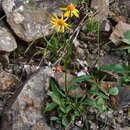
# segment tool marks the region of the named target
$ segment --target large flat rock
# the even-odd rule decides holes
[[[50,18],[54,13],[58,13],[60,14],[61,12],[59,8],[64,7],[66,7],[67,3],[70,3],[74,0],[4,0],[2,4],[4,10],[7,16],[7,21],[13,30],[19,37],[28,42],[35,40],[41,37],[50,35],[51,34],[53,30],[51,30]]]
[[[14,100],[15,100],[13,104],[11,106],[5,107],[3,114],[1,130],[50,130],[50,128],[46,123],[43,115],[44,109],[44,99],[46,94],[47,86],[49,83],[50,76],[53,76],[53,72],[52,69],[48,68],[42,68],[36,72],[23,84],[22,88],[23,88],[18,95],[18,93],[15,93],[14,97],[11,98]],[[6,115],[8,115],[7,117],[11,116],[11,118],[6,119]],[[9,103],[9,105],[11,101],[12,102],[11,100]],[[16,100],[14,98],[15,96]],[[17,90],[16,92],[18,92]],[[16,96],[17,94],[18,96]],[[9,107],[9,111],[8,109]],[[13,125],[10,125],[11,124]],[[11,129],[8,129],[9,128]]]

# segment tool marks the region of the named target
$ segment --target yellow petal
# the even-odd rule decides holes
[[[54,13],[54,17],[53,17],[56,21],[58,18],[58,17],[56,13]]]
[[[67,16],[64,20],[65,23],[68,19],[68,18]]]
[[[58,26],[58,32],[60,32],[61,26]]]
[[[63,21],[63,17],[64,17],[62,14],[61,18]]]
[[[55,18],[51,18],[52,21],[57,21],[57,19]]]
[[[65,10],[66,12],[67,8],[61,8],[59,9],[64,11]]]
[[[64,31],[64,26],[62,24],[62,28],[61,29],[63,33]]]
[[[76,8],[75,11],[79,13],[79,12]]]
[[[79,17],[79,14],[77,12],[73,11],[72,13],[77,17]]]
[[[71,26],[70,25],[65,23],[64,26],[68,29],[70,29]]]
[[[69,17],[70,15],[70,11],[66,11],[64,14],[64,17]]]
[[[55,25],[51,26],[52,30],[53,29],[56,27],[56,23]]]
[[[53,24],[55,24],[57,22],[51,21],[49,21]]]

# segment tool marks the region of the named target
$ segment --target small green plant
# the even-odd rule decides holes
[[[98,82],[99,81],[96,81],[94,77],[89,75],[83,75],[85,76],[76,77],[71,80],[68,85],[66,91],[62,91],[54,80],[51,80],[50,83],[50,89],[48,92],[48,96],[50,97],[51,101],[47,103],[45,109],[45,114],[48,116],[46,117],[50,117],[49,120],[53,120],[55,123],[59,123],[66,127],[67,126],[68,126],[72,123],[79,117],[80,117],[88,111],[87,108],[88,106],[93,108],[97,110],[99,112],[103,112],[111,110],[110,107],[109,100],[109,96],[118,94],[117,90],[114,88],[113,90],[112,88],[106,93],[102,90]],[[70,95],[68,95],[69,91],[70,91],[77,88],[75,87],[80,87],[81,82],[82,83],[86,84],[89,86],[83,91],[85,91],[84,95],[81,97],[73,97]],[[56,112],[51,112],[54,111]],[[54,114],[51,114],[52,113]],[[49,116],[48,115],[49,113]]]
[[[89,32],[87,33],[91,32],[94,33],[98,33],[99,29],[99,22],[95,21],[95,19],[91,16],[87,19],[87,23],[86,26],[84,30],[84,32]]]
[[[113,64],[109,65],[104,65],[99,68],[103,71],[112,71],[117,73],[120,74],[119,78],[116,80],[121,84],[128,84],[130,81],[130,66],[129,65],[121,64]]]

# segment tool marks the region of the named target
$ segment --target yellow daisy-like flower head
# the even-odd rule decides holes
[[[70,25],[66,23],[67,19],[67,17],[65,20],[63,14],[60,18],[55,14],[51,19],[50,23],[51,22],[53,24],[51,28],[53,28],[51,29],[57,28],[58,32],[64,32],[65,28],[70,29],[71,26]]]
[[[79,17],[79,12],[76,8],[75,5],[73,5],[72,3],[70,4],[65,8],[61,8],[61,10],[66,11],[64,15],[66,17],[72,17],[73,15],[77,17]]]

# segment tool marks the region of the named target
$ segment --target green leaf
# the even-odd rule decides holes
[[[96,105],[96,101],[95,101],[91,99],[86,99],[85,101],[80,104],[92,106],[95,107]]]
[[[127,39],[125,38],[121,40],[123,42],[127,44],[130,44],[130,39]]]
[[[108,108],[104,105],[99,105],[101,106],[97,105],[95,108],[101,112],[105,112],[107,109]]]
[[[64,105],[60,105],[59,109],[64,113],[66,113],[66,107]]]
[[[78,87],[80,87],[78,85],[68,84],[68,89],[69,91],[74,90]]]
[[[84,82],[82,81],[87,81],[92,77],[89,75],[81,75],[83,76],[75,77],[72,81],[72,82],[79,83]]]
[[[126,31],[124,34],[124,38],[122,40],[124,43],[129,44],[130,44],[130,30]]]
[[[74,115],[77,117],[78,116],[80,116],[80,112],[78,111],[74,111]]]
[[[72,109],[72,105],[71,107],[70,105],[66,107],[66,113],[70,112],[73,108]]]
[[[62,119],[62,123],[64,126],[68,126],[70,123],[70,122],[65,115],[64,117],[63,115]]]
[[[91,94],[97,94],[95,95],[100,96],[106,99],[108,99],[110,98],[101,92],[97,90],[98,91],[90,91],[89,89],[88,93]]]
[[[99,105],[101,105],[105,104],[105,100],[103,98],[99,98],[97,101],[98,106]]]
[[[80,111],[84,111],[85,110],[84,106],[79,106]]]
[[[76,84],[78,83],[85,82],[83,81],[87,81],[92,77],[89,75],[81,75],[83,76],[76,77],[71,80],[68,84],[68,88],[69,92],[71,90],[77,89],[75,88],[80,87]]]
[[[97,91],[98,88],[96,84],[92,84],[92,87],[91,85],[90,91]]]
[[[59,119],[58,117],[54,116],[53,115],[50,119],[50,120],[55,121]]]
[[[124,81],[126,82],[130,82],[130,76],[126,76],[128,77],[124,77]]]
[[[103,71],[112,71],[120,73],[129,73],[130,71],[128,66],[120,64],[113,64],[109,65],[104,65],[99,68]]]
[[[130,83],[130,76],[124,76],[119,79],[118,80],[119,83],[121,84],[126,83],[126,85],[129,81]]]
[[[72,121],[75,121],[76,117],[76,115],[74,113],[71,118]]]
[[[130,53],[130,47],[128,50],[128,53]]]
[[[55,92],[48,91],[48,95],[50,96],[53,101],[59,105],[63,104],[62,103],[62,102],[61,98],[54,93]]]
[[[109,89],[109,94],[114,96],[118,95],[119,91],[120,90],[116,87],[113,87]]]
[[[57,105],[56,103],[49,103],[51,104],[47,104],[45,108],[45,112],[48,112],[53,110]]]
[[[54,80],[51,80],[50,83],[52,90],[56,95],[65,97],[65,95],[58,87]]]

